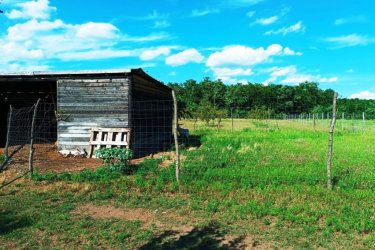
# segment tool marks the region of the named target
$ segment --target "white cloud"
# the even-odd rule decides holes
[[[159,20],[161,21],[155,21],[153,28],[166,28],[170,26],[170,23],[168,21],[164,20]]]
[[[78,38],[89,39],[113,39],[117,37],[119,32],[118,28],[113,25],[109,23],[99,23],[89,22],[84,24],[76,26],[76,35]]]
[[[283,49],[282,45],[276,44],[272,44],[266,48],[260,47],[255,49],[241,45],[229,46],[225,47],[220,51],[215,52],[210,55],[206,63],[207,66],[211,68],[223,66],[228,65],[232,65],[249,66],[258,64],[270,61],[274,56],[279,56],[290,55],[293,53],[299,53],[293,51],[289,49]]]
[[[137,18],[140,20],[158,20],[165,19],[169,18],[170,14],[168,13],[164,13],[162,14],[155,10],[154,10],[148,15],[143,17]]]
[[[22,3],[18,3],[17,6],[20,9],[14,9],[7,13],[6,14],[7,17],[11,19],[46,19],[50,18],[51,13],[57,10],[55,9],[57,8],[49,6],[49,0],[38,0],[36,1],[30,1]]]
[[[308,81],[311,82],[316,82],[325,83],[334,82],[338,81],[338,77],[323,77],[320,75],[315,75],[302,73],[298,73],[297,68],[296,66],[292,65],[291,66],[281,67],[274,67],[267,70],[265,71],[270,73],[270,77],[264,82],[268,83],[272,83],[293,84],[297,84]]]
[[[365,16],[361,15],[357,16],[353,16],[342,18],[337,19],[334,21],[334,25],[342,25],[352,23],[363,23],[367,21],[367,18]]]
[[[332,37],[327,38],[326,41],[333,43],[336,46],[333,48],[340,48],[358,46],[364,46],[370,44],[368,43],[373,43],[375,42],[375,38],[370,38],[367,36],[359,35],[354,33],[349,35],[344,36]]]
[[[246,13],[247,17],[252,18],[255,14],[257,12],[253,11],[249,11]]]
[[[265,0],[230,0],[232,1],[225,0],[221,0],[223,6],[230,7],[238,8],[250,6],[263,2]]]
[[[354,73],[355,72],[354,69],[351,68],[346,71],[348,73]]]
[[[300,21],[292,25],[287,27],[283,27],[277,30],[272,30],[265,32],[265,35],[276,35],[281,34],[284,36],[285,36],[290,33],[296,33],[305,32],[306,28],[303,24],[302,21]]]
[[[289,47],[285,47],[283,50],[284,54],[287,55],[292,56],[296,55],[297,56],[301,56],[302,54],[302,52],[295,52],[295,51],[290,49]]]
[[[265,26],[275,23],[277,20],[278,22],[279,17],[277,16],[270,16],[272,17],[264,18],[260,18],[258,19],[254,22],[251,24],[259,24]]]
[[[58,58],[64,61],[87,60],[94,60],[112,58],[117,58],[134,56],[138,55],[132,50],[123,50],[103,49],[97,49],[99,50],[80,51],[68,52],[64,52],[57,54]]]
[[[213,72],[215,77],[219,78],[224,77],[243,76],[248,76],[252,74],[252,69],[250,68],[245,69],[243,68],[230,68],[225,67],[221,68],[212,68]]]
[[[227,83],[238,83],[238,76],[248,76],[253,74],[252,69],[248,67],[253,65],[259,64],[271,61],[274,56],[282,56],[301,55],[301,52],[296,52],[287,47],[283,48],[280,44],[273,44],[265,48],[261,47],[256,49],[240,45],[230,46],[225,47],[220,51],[215,52],[211,54],[206,62],[206,66],[212,71],[215,78],[220,79]],[[275,72],[273,77],[278,76]]]
[[[361,91],[361,92],[353,94],[348,98],[354,99],[358,98],[358,99],[375,100],[375,92],[365,91]]]
[[[203,10],[198,10],[196,9],[192,11],[191,16],[194,17],[198,17],[205,16],[211,14],[215,14],[221,12],[217,9],[209,9],[207,8]]]
[[[237,77],[242,76],[248,76],[253,74],[252,69],[250,68],[232,68],[224,67],[222,68],[211,68],[211,69],[213,72],[213,74],[216,79],[220,79],[224,82],[232,84],[238,82]]]
[[[38,21],[34,19],[23,23],[16,24],[8,28],[7,32],[8,32],[5,38],[10,41],[24,41],[36,38],[35,35],[45,35],[60,29],[68,29],[72,27],[65,24],[59,19],[52,21]]]
[[[150,42],[162,40],[172,39],[173,37],[169,36],[171,35],[165,32],[159,32],[157,33],[152,33],[148,35],[144,36],[132,36],[126,35],[122,37],[121,37],[120,41],[133,42]]]
[[[159,47],[161,48],[152,49],[143,51],[140,56],[140,59],[144,61],[147,61],[152,60],[160,56],[168,56],[170,53],[170,48],[166,47]]]
[[[324,77],[318,76],[318,77],[317,81],[320,82],[327,83],[332,82],[336,82],[338,81],[338,77]]]
[[[162,40],[172,38],[169,34],[164,32],[154,33],[143,36],[134,36],[122,33],[116,26],[110,23],[89,22],[80,24],[70,24],[58,19],[44,19],[50,17],[42,11],[29,13],[27,9],[31,6],[23,2],[21,10],[28,14],[24,16],[34,17],[8,27],[7,31],[4,35],[0,36],[0,68],[3,70],[39,67],[48,67],[47,63],[51,60],[71,61],[76,60],[89,60],[126,57],[137,57],[146,50],[141,48],[128,50],[118,48],[123,47],[124,43],[144,43]],[[34,1],[33,4],[38,3],[44,3],[43,10],[55,10],[56,8],[48,5],[48,1]]]
[[[200,52],[193,48],[194,49],[188,49],[176,54],[169,56],[166,60],[166,64],[172,66],[180,66],[191,62],[200,63],[204,60],[204,58],[201,54]]]

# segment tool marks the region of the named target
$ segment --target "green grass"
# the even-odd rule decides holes
[[[6,248],[118,248],[132,249],[142,247],[152,249],[171,249],[192,246],[214,249],[225,243],[219,240],[224,235],[238,237],[249,235],[262,246],[274,246],[280,248],[324,248],[373,249],[375,245],[375,145],[375,133],[368,131],[337,130],[335,135],[333,164],[334,190],[326,190],[326,158],[328,135],[323,128],[315,130],[308,124],[293,126],[287,122],[264,122],[246,120],[241,129],[231,132],[229,127],[224,127],[218,132],[211,128],[195,130],[195,136],[202,141],[199,149],[183,151],[183,162],[180,186],[174,181],[174,166],[160,167],[161,159],[149,159],[137,166],[131,175],[121,175],[104,168],[72,174],[38,174],[33,176],[33,181],[24,181],[0,191],[0,239]],[[88,204],[109,205],[120,208],[142,208],[152,212],[164,226],[146,225],[140,221],[130,221],[118,219],[94,219],[88,216],[71,214],[77,206]],[[194,229],[179,238],[172,237],[167,229],[177,224],[190,224]],[[175,218],[168,218],[165,214],[174,214]]]

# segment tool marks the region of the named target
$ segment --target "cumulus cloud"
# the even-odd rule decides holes
[[[117,38],[115,37],[119,35],[119,29],[113,25],[109,23],[101,23],[89,22],[81,25],[73,26],[76,30],[76,35],[78,38],[89,39],[112,39]]]
[[[273,57],[278,56],[298,56],[303,54],[301,52],[297,52],[285,46],[285,48],[278,44],[273,44],[265,48],[261,47],[257,48],[253,48],[241,45],[228,46],[219,51],[212,53],[208,58],[205,65],[211,70],[216,78],[228,83],[234,83],[238,82],[238,77],[251,75],[253,72],[250,67],[255,66],[255,65],[272,61]]]
[[[362,91],[357,93],[352,94],[349,98],[354,99],[362,99],[371,100],[375,100],[375,92],[366,91]]]
[[[223,67],[221,68],[212,68],[213,74],[216,79],[220,79],[224,82],[232,84],[238,82],[237,77],[244,76],[249,76],[253,74],[252,69],[250,68],[233,68]]]
[[[9,12],[6,13],[6,16],[11,19],[46,19],[50,18],[51,13],[57,10],[55,9],[57,8],[49,6],[49,0],[38,0],[36,1],[30,1],[22,3],[18,3],[17,5],[18,9],[14,9]]]
[[[286,55],[295,56],[293,55],[300,56],[302,55],[302,52],[295,52],[295,51],[290,49],[289,47],[285,47],[283,50],[284,54]]]
[[[199,63],[203,62],[204,58],[200,52],[193,48],[192,49],[188,49],[176,54],[169,56],[165,61],[167,65],[174,66],[179,66],[184,65],[188,63],[194,62],[195,63]]]
[[[71,24],[59,19],[54,20],[50,18],[50,13],[57,9],[48,5],[48,1],[38,0],[40,1],[31,1],[16,5],[16,9],[7,13],[7,18],[21,18],[21,14],[16,14],[22,11],[22,18],[29,18],[7,28],[7,32],[2,36],[0,36],[0,67],[4,70],[27,68],[32,65],[39,68],[44,66],[49,60],[59,60],[63,61],[100,59],[126,57],[138,57],[146,49],[136,49],[128,50],[120,49],[124,43],[146,43],[170,38],[170,34],[163,32],[153,33],[143,36],[134,36],[122,33],[116,26],[110,23],[96,22],[90,22],[79,24]],[[146,53],[143,58],[152,57]],[[32,11],[29,9],[34,6],[38,6]]]
[[[302,21],[300,21],[290,26],[279,28],[281,29],[276,30],[272,30],[265,32],[265,35],[276,35],[281,34],[284,36],[285,36],[290,33],[301,33],[305,32],[306,28],[303,24]]]
[[[152,49],[143,51],[140,55],[140,59],[144,61],[147,61],[152,60],[160,56],[168,56],[170,53],[170,48],[166,47],[159,47],[161,48]]]
[[[335,77],[326,77],[319,75],[315,75],[303,73],[298,73],[297,68],[296,66],[292,65],[291,66],[281,67],[274,67],[267,70],[270,74],[270,77],[264,82],[269,83],[274,83],[278,82],[284,84],[297,84],[308,81],[311,82],[316,82],[325,83],[334,82],[338,81],[338,77],[334,76]]]
[[[210,55],[206,63],[207,67],[218,67],[228,65],[249,66],[258,64],[270,61],[272,57],[277,56],[284,56],[288,55],[297,54],[297,53],[288,48],[284,48],[278,44],[272,44],[266,48],[260,47],[255,49],[241,45],[230,46],[226,47],[220,51],[215,52]]]

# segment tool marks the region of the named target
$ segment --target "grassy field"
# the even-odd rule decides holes
[[[360,124],[351,130],[349,120],[341,128],[339,123],[335,135],[333,164],[334,190],[326,190],[325,165],[328,136],[326,130],[328,122],[313,127],[312,122],[269,121],[243,120],[235,119],[235,130],[231,133],[231,120],[225,120],[219,131],[200,122],[193,133],[194,147],[190,147],[186,141],[182,154],[181,182],[178,186],[174,179],[173,153],[161,154],[134,167],[134,173],[127,175],[111,172],[106,168],[78,173],[48,174],[35,174],[32,180],[26,179],[0,190],[0,248],[6,249],[15,248],[111,248],[134,249],[237,249],[243,247],[258,247],[263,249],[286,248],[375,249],[375,133],[371,130],[373,123],[368,121],[364,130]],[[193,121],[183,121],[181,126],[193,129]]]

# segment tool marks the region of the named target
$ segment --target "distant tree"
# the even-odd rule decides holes
[[[271,84],[266,86],[261,84],[251,83],[244,84],[226,85],[221,80],[212,80],[206,76],[202,81],[188,80],[181,84],[177,83],[172,83],[168,85],[176,90],[179,107],[179,116],[182,118],[190,118],[196,120],[212,121],[216,116],[211,111],[217,109],[222,110],[227,114],[232,111],[233,117],[264,117],[266,112],[271,111],[275,117],[283,117],[288,114],[292,114],[313,113],[313,114],[331,112],[334,92],[332,89],[320,90],[318,83],[312,82],[304,82],[294,86]],[[352,115],[354,112],[358,116],[365,112],[367,117],[375,117],[375,100],[365,100],[342,98],[338,100],[338,109],[342,112]]]

